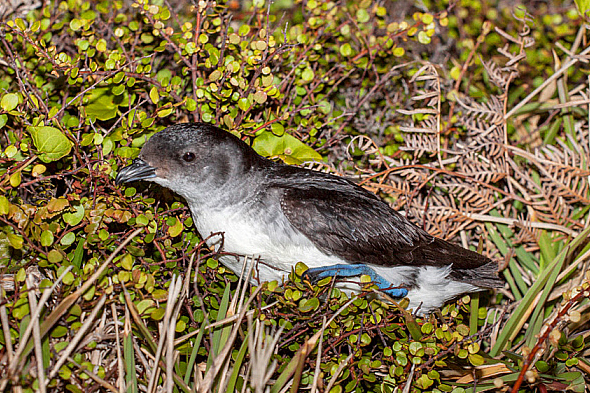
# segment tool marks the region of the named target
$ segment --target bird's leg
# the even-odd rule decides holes
[[[316,282],[327,277],[333,277],[337,278],[342,277],[351,277],[363,275],[368,275],[371,279],[372,283],[376,285],[381,291],[392,297],[403,297],[407,295],[408,291],[406,288],[392,288],[394,285],[379,275],[370,267],[362,264],[337,264],[323,267],[311,268],[303,273],[304,278],[309,278],[312,282]]]

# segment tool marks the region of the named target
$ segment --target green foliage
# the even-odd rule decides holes
[[[3,330],[0,334],[0,354],[20,347],[22,362],[0,371],[0,389],[38,386],[40,373],[28,373],[34,347],[49,372],[49,391],[81,391],[102,382],[114,385],[120,375],[128,391],[142,391],[151,382],[162,386],[172,379],[179,392],[197,388],[200,376],[209,377],[217,392],[256,383],[245,377],[255,357],[269,347],[266,384],[278,391],[291,381],[296,388],[311,389],[318,365],[320,391],[390,392],[410,382],[413,391],[472,391],[472,375],[478,375],[477,391],[514,383],[525,375],[531,387],[540,384],[582,392],[588,371],[582,313],[587,305],[588,280],[578,272],[588,250],[580,224],[588,220],[588,191],[583,185],[571,191],[568,184],[549,189],[547,183],[587,169],[587,161],[554,176],[525,151],[535,144],[522,141],[524,131],[537,129],[545,145],[576,149],[581,132],[587,133],[587,107],[563,105],[555,112],[554,93],[562,105],[568,101],[568,87],[564,79],[544,91],[543,98],[519,108],[520,122],[505,123],[507,140],[523,148],[511,150],[531,181],[526,200],[520,187],[510,209],[516,218],[542,204],[543,193],[562,192],[574,214],[561,214],[555,202],[540,215],[572,238],[560,236],[554,226],[546,226],[527,244],[521,233],[501,221],[506,212],[495,210],[507,196],[500,178],[474,184],[495,188],[493,208],[481,203],[477,196],[460,191],[453,203],[481,209],[493,219],[480,228],[507,263],[508,290],[489,301],[485,295],[468,296],[428,317],[418,319],[403,308],[375,298],[370,285],[352,302],[326,278],[313,287],[300,279],[305,266],[298,264],[288,283],[268,283],[249,294],[236,290],[238,277],[220,264],[193,229],[193,220],[183,202],[168,191],[143,185],[121,189],[112,182],[118,170],[138,154],[145,140],[171,123],[201,121],[218,125],[242,137],[261,154],[296,165],[313,159],[330,170],[370,175],[366,186],[399,203],[399,189],[412,196],[454,194],[427,177],[397,187],[374,177],[391,171],[391,157],[426,168],[439,159],[442,172],[450,174],[458,162],[446,159],[468,132],[459,127],[459,100],[482,99],[477,124],[493,114],[493,92],[506,93],[504,109],[518,105],[529,86],[538,87],[553,70],[552,43],[570,39],[583,23],[572,8],[564,15],[545,9],[536,14],[544,23],[532,29],[525,9],[498,9],[475,1],[460,1],[447,11],[441,2],[423,2],[433,12],[411,10],[405,20],[398,18],[397,3],[363,1],[347,3],[318,0],[270,5],[254,0],[252,9],[232,14],[231,5],[201,0],[191,7],[159,1],[100,1],[67,0],[0,22],[0,272],[10,274],[13,286],[0,295]],[[494,57],[506,38],[489,21],[519,36],[516,25],[526,26],[538,46],[522,46],[523,56],[516,60],[522,79],[512,75],[504,90],[494,83],[495,70],[482,62]],[[25,337],[34,305],[27,294],[43,290],[59,282],[39,319],[41,344]],[[401,124],[432,122],[419,132],[438,135],[438,156],[408,149],[415,135]],[[62,364],[58,363],[95,306],[108,301],[94,330]],[[165,335],[175,335],[176,360],[145,361],[163,352]],[[178,303],[171,295],[172,277],[184,276],[186,292]],[[433,99],[438,97],[437,122],[431,108],[409,113],[413,102]],[[452,55],[454,64],[431,68],[437,78],[429,79],[422,62],[426,58],[443,63]],[[465,222],[443,214],[441,228],[472,229]],[[457,50],[441,54],[447,39],[457,40]],[[574,68],[567,77],[576,80],[585,74]],[[432,82],[450,93],[427,91]],[[276,7],[288,8],[286,19],[280,19]],[[459,369],[467,370],[459,379],[448,375]],[[447,119],[440,118],[441,106],[450,113]],[[508,296],[521,303],[511,309]],[[415,217],[423,217],[431,200]],[[487,311],[490,302],[501,312]],[[109,359],[109,363],[93,364],[96,359]],[[26,278],[38,278],[31,288]],[[539,350],[547,342],[552,351]],[[548,320],[554,328],[543,331]],[[154,370],[160,366],[166,378]]]
[[[438,317],[419,318],[415,320],[412,316],[387,303],[373,298],[370,291],[356,299],[324,328],[324,352],[318,355],[314,350],[309,366],[313,368],[314,356],[321,356],[321,376],[326,379],[338,378],[339,383],[347,391],[378,391],[400,385],[408,380],[410,369],[414,369],[414,378],[417,387],[427,390],[441,385],[441,377],[435,369],[448,363],[481,365],[479,339],[485,332],[480,332],[474,336],[469,336],[469,329],[464,322],[466,306],[462,303],[445,305]],[[295,339],[300,333],[302,324],[310,332],[321,330],[323,319],[331,317],[348,299],[339,289],[332,289],[332,282],[324,280],[312,288],[294,274],[284,288],[276,289],[284,291],[284,295],[276,299],[280,302],[263,315],[265,322],[284,328],[283,339],[290,345],[279,352],[279,356],[289,358],[289,352],[298,350],[300,345]],[[347,362],[345,371],[339,376],[333,374],[350,350],[355,355]],[[418,338],[409,332],[408,326],[414,324],[418,330]],[[384,374],[380,379],[375,376],[376,369]],[[485,313],[479,322],[483,324],[486,317]],[[462,302],[469,302],[468,295]]]
[[[58,129],[51,127],[43,126],[41,127],[30,127],[28,130],[30,135],[42,161],[47,162],[55,161],[67,155],[70,151],[72,146],[72,142]]]
[[[279,157],[288,164],[300,164],[306,161],[321,161],[321,155],[289,134],[284,133],[278,136],[271,132],[263,131],[260,135],[255,138],[252,146],[258,154],[265,156]]]

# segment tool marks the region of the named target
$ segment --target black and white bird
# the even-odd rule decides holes
[[[205,239],[215,232],[224,235],[209,237],[208,246],[219,247],[222,243],[224,251],[258,259],[257,278],[260,282],[285,279],[299,260],[308,266],[307,276],[316,280],[332,276],[338,278],[368,275],[380,290],[395,298],[408,296],[411,308],[427,313],[462,293],[479,291],[504,285],[497,275],[498,264],[477,253],[432,236],[412,223],[375,195],[345,178],[272,161],[259,155],[241,139],[212,125],[198,123],[173,125],[151,137],[131,165],[122,169],[116,178],[117,183],[148,180],[170,189],[186,199],[198,231]],[[219,260],[238,274],[242,269],[243,259],[228,255]]]

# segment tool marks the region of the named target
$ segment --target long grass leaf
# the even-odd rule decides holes
[[[218,355],[220,350],[225,344],[225,342],[222,342],[222,333],[226,328],[217,328],[213,333],[213,337],[211,345],[211,349],[207,363],[207,371],[211,365],[214,358]],[[217,321],[221,320],[226,318],[229,304],[230,296],[230,286],[226,286],[222,299],[219,306],[217,317]],[[231,326],[227,327],[231,330]],[[227,336],[226,339],[227,342]]]
[[[538,243],[540,249],[541,257],[542,257],[540,261],[541,270],[543,270],[549,262],[554,260],[557,254],[555,245],[549,235],[545,230],[540,231]]]
[[[235,391],[235,388],[245,356],[247,352],[248,346],[248,335],[251,333],[248,331],[241,346],[237,355],[234,363],[232,372],[227,385],[226,392],[231,393]]]
[[[543,140],[543,145],[552,145],[554,142],[559,130],[561,129],[562,119],[561,117],[557,117],[552,123],[549,129],[545,134]]]
[[[534,344],[537,338],[534,336],[538,335],[541,329],[546,312],[546,301],[552,291],[559,274],[562,270],[565,258],[561,258],[552,270],[539,300],[531,317],[531,322],[526,332],[527,340],[527,345]]]
[[[574,239],[570,243],[565,249],[561,251],[554,261],[541,273],[514,311],[499,335],[495,344],[489,353],[491,357],[497,356],[506,346],[509,340],[516,332],[516,328],[522,325],[526,320],[525,315],[535,299],[549,279],[552,271],[556,266],[563,263],[570,250],[577,248],[581,243],[587,239],[590,232],[590,226],[583,231]]]
[[[206,329],[205,328],[208,322],[208,318],[207,320],[206,316],[202,323],[197,336],[194,342],[194,345],[189,360],[184,378],[184,382],[188,385],[192,374],[193,367],[195,366],[196,360],[203,336]]]
[[[125,378],[127,389],[126,393],[138,393],[137,377],[136,373],[135,360],[135,354],[133,344],[133,338],[131,333],[124,333],[123,342],[123,352],[125,368]]]
[[[518,301],[521,297],[521,293],[525,293],[528,289],[514,263],[516,263],[512,257],[509,262],[509,270],[504,272],[508,283],[515,298]],[[498,225],[495,227],[490,224],[492,223],[485,223],[490,237],[501,253],[505,256],[508,254],[509,248],[501,233],[500,235],[499,229],[507,226]]]
[[[504,276],[504,278],[507,282],[508,283],[515,300],[518,301],[523,297],[515,282],[509,269],[505,269],[502,273]]]
[[[524,282],[521,271],[518,268],[517,263],[514,258],[510,258],[508,266],[509,270],[511,273],[515,283],[522,294],[526,293],[529,289],[528,285]]]
[[[72,266],[73,264],[76,268],[76,269],[78,273],[81,266],[81,265],[84,253],[84,244],[86,240],[82,237],[78,242],[77,246],[76,247],[72,261]]]
[[[572,112],[570,108],[565,107],[561,109],[562,116],[564,128],[565,132],[575,138],[576,134]],[[557,80],[558,97],[561,104],[567,103],[570,99],[567,85],[565,82],[565,77],[563,76]],[[576,148],[570,144],[572,143],[568,141],[569,148]],[[555,65],[557,70],[561,64],[560,62]]]
[[[478,330],[479,312],[479,294],[477,292],[471,295],[470,310],[470,318],[469,322],[470,330],[470,334],[472,335],[476,334]]]
[[[527,252],[523,246],[520,246],[515,249],[515,254],[521,266],[530,271],[535,276],[537,276],[539,272],[539,267],[538,262],[535,257],[531,253]]]

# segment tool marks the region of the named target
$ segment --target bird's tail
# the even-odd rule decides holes
[[[498,264],[490,259],[488,262],[476,268],[468,269],[453,269],[450,275],[458,281],[472,284],[484,288],[496,288],[504,286],[504,281],[498,277]]]

